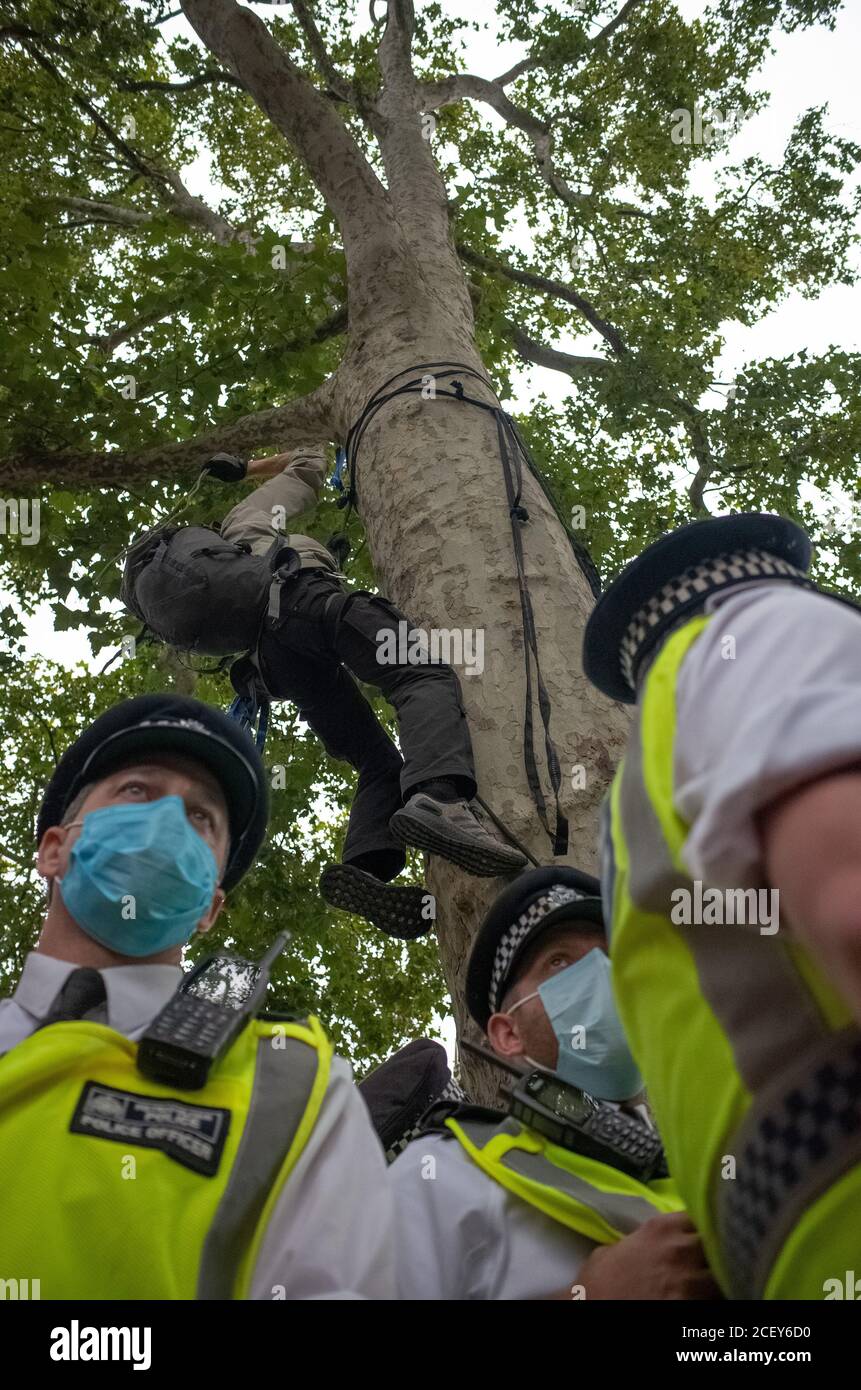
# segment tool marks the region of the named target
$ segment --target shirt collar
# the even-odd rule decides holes
[[[100,969],[106,990],[108,1026],[123,1034],[128,1034],[146,1025],[159,1011],[173,994],[183,975],[182,967],[162,964],[134,964]],[[47,1015],[54,1000],[69,974],[77,967],[76,963],[60,960],[33,950],[28,954],[19,983],[12,997],[20,1007],[40,1021]]]

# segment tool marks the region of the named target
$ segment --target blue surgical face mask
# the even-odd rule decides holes
[[[218,879],[218,868],[212,850],[188,822],[182,798],[172,795],[150,802],[113,805],[92,811],[83,818],[81,833],[71,850],[69,864],[58,886],[64,905],[77,924],[96,941],[120,954],[145,957],[189,941],[198,922],[209,909]]]
[[[595,948],[578,961],[544,981],[534,993],[517,1002],[515,1009],[538,994],[558,1042],[557,1074],[564,1080],[598,1098],[620,1101],[629,1099],[643,1089],[643,1080],[628,1047],[612,994],[610,960],[602,950]]]

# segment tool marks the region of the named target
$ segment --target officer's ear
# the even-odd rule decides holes
[[[59,859],[59,851],[63,841],[62,828],[54,826],[48,829],[43,836],[38,848],[36,858],[37,870],[45,882],[45,896],[43,910],[47,912],[51,908],[54,886],[54,881],[60,866]]]
[[[504,1012],[499,1012],[492,1015],[488,1021],[486,1028],[487,1038],[494,1052],[499,1056],[508,1058],[521,1055],[524,1050],[524,1043],[519,1031],[517,1017]]]
[[[219,885],[214,893],[207,913],[201,918],[196,927],[196,931],[202,934],[208,932],[215,923],[226,901],[226,893]]]
[[[80,830],[80,813],[98,783],[90,782],[81,788],[64,811],[61,824],[50,827],[46,830],[38,847],[36,861],[38,873],[46,880],[46,908],[50,907],[52,897],[54,880],[65,867],[70,846],[69,829]]]
[[[39,845],[36,858],[37,868],[40,875],[47,880],[53,880],[62,867],[63,856],[62,852],[67,836],[67,830],[65,826],[58,825],[50,827],[46,830]]]

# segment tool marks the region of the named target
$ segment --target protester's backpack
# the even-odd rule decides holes
[[[273,553],[263,557],[252,554],[246,544],[225,542],[216,530],[202,526],[164,526],[143,536],[131,546],[125,562],[121,593],[124,604],[158,637],[173,647],[210,656],[224,656],[252,650],[257,646],[273,580],[273,557],[281,547],[273,546]]]

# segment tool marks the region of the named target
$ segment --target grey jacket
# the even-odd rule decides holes
[[[221,537],[231,542],[247,542],[255,555],[267,555],[276,536],[299,553],[302,568],[325,568],[339,575],[336,559],[322,543],[304,534],[285,532],[286,523],[314,510],[328,469],[323,449],[295,450],[290,461],[281,473],[255,489],[228,513],[221,525]]]

